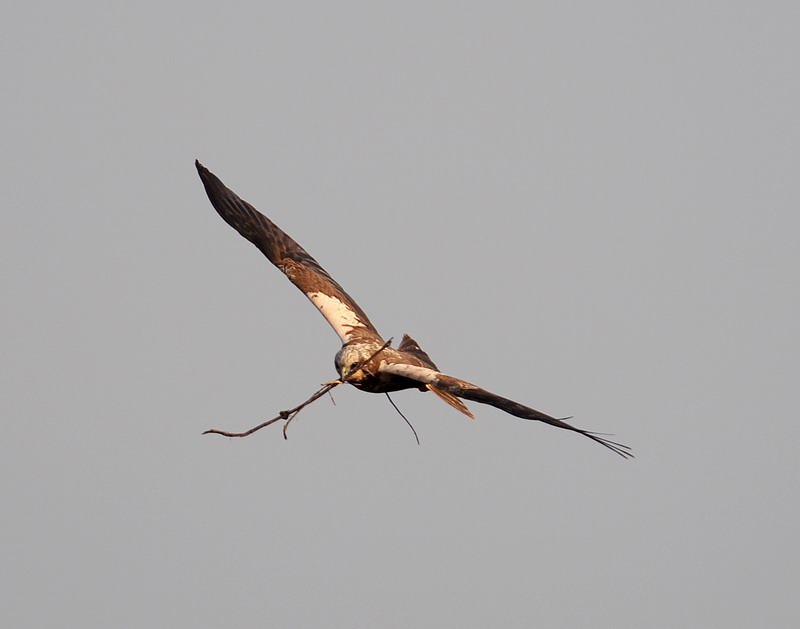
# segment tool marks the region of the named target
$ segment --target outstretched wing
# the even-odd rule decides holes
[[[419,382],[446,392],[457,397],[493,406],[510,414],[524,419],[541,421],[556,427],[576,432],[585,436],[610,449],[624,458],[634,458],[628,446],[603,438],[600,434],[584,430],[573,426],[562,419],[555,418],[536,410],[490,392],[468,382],[442,373],[436,370],[409,364],[383,362],[379,366],[380,372],[406,377]]]
[[[383,342],[378,332],[358,305],[326,271],[296,242],[269,219],[226,187],[220,179],[196,160],[197,170],[211,203],[222,218],[240,234],[252,243],[302,291],[322,314],[344,343],[357,339],[373,339]]]

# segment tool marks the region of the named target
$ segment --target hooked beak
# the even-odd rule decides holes
[[[350,372],[346,367],[342,369],[341,380],[344,381],[353,381],[357,382],[363,380],[365,377],[364,371],[360,368],[354,372]]]

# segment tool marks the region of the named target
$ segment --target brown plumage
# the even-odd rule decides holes
[[[559,419],[490,392],[468,382],[440,372],[426,352],[409,335],[404,335],[397,349],[386,346],[384,340],[359,306],[313,257],[269,219],[229,189],[214,175],[197,161],[196,167],[212,205],[226,222],[252,243],[308,297],[340,337],[343,344],[335,358],[335,365],[341,379],[362,390],[375,393],[386,393],[406,389],[430,390],[446,403],[471,418],[475,418],[462,400],[469,400],[493,406],[516,417],[543,422],[553,426],[581,434],[626,458],[633,457],[629,447],[607,439],[599,434],[577,428]]]

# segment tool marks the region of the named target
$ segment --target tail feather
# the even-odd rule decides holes
[[[474,420],[475,418],[464,402],[459,398],[451,393],[450,393],[431,384],[427,384],[426,387],[435,394],[442,400],[470,418]]]

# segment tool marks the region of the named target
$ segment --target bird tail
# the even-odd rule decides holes
[[[464,402],[456,396],[444,390],[439,388],[432,384],[427,384],[426,388],[434,393],[442,400],[471,419],[476,419]]]

